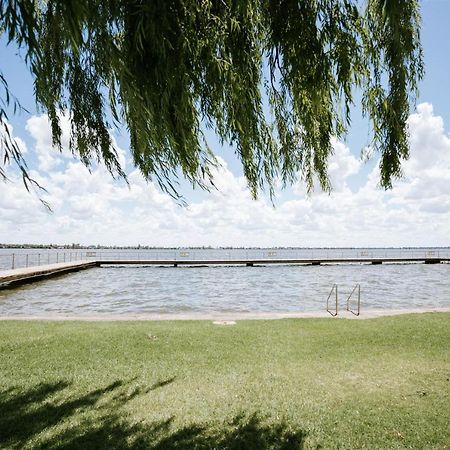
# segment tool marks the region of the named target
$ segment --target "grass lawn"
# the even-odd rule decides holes
[[[298,319],[266,321],[242,321],[233,326],[217,326],[208,321],[146,322],[46,322],[0,321],[0,448],[91,448],[208,449],[397,449],[449,449],[450,443],[450,313],[431,313],[364,320]]]

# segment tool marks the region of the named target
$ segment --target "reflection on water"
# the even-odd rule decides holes
[[[381,266],[361,265],[293,266],[227,267],[139,267],[133,266],[96,268],[12,289],[0,290],[0,315],[15,314],[31,315],[48,314],[136,313],[245,312],[266,312],[313,311],[323,310],[329,292],[334,282],[339,285],[341,305],[356,283],[361,283],[362,309],[440,307],[450,307],[450,264],[429,265],[421,264],[391,264]]]

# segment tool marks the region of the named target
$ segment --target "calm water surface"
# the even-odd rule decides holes
[[[77,314],[170,313],[259,312],[319,311],[324,309],[327,297],[334,282],[339,285],[341,306],[345,304],[346,298],[356,283],[361,283],[362,309],[441,307],[450,307],[450,264],[429,265],[421,264],[387,264],[383,265],[266,266],[244,267],[162,267],[120,266],[97,268],[67,275],[18,288],[0,290],[0,315],[16,314],[21,315]]]

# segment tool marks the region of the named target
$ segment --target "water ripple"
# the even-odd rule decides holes
[[[200,268],[121,267],[96,268],[17,288],[0,291],[0,314],[35,315],[53,313],[75,314],[79,312],[123,314],[127,313],[246,312],[267,312],[312,311],[323,310],[329,291],[334,283],[338,284],[342,306],[356,283],[361,283],[361,297],[362,309],[392,309],[427,307],[450,307],[450,264],[431,265],[415,264],[388,264],[380,266],[364,265],[292,266],[236,267],[204,267]]]

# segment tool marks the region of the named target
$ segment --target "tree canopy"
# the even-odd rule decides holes
[[[68,111],[71,119],[71,149],[88,167],[94,160],[103,161],[113,175],[125,177],[111,139],[110,128],[125,125],[130,135],[130,151],[134,162],[146,179],[156,179],[164,190],[177,196],[176,179],[181,175],[197,185],[204,186],[216,159],[205,138],[205,130],[212,129],[221,141],[233,145],[252,193],[272,187],[276,178],[291,184],[300,173],[311,189],[315,176],[324,189],[328,189],[327,161],[332,151],[331,138],[344,136],[351,122],[350,112],[356,93],[373,131],[371,145],[380,152],[381,186],[390,188],[393,178],[401,176],[401,162],[409,156],[406,122],[423,70],[420,36],[420,9],[417,0],[36,0],[0,0],[0,29],[9,43],[23,49],[26,62],[33,76],[37,106],[50,117],[54,145],[61,147],[60,111]],[[19,148],[9,134],[6,124],[8,111],[17,104],[2,73],[0,60],[0,120],[3,130],[0,144],[4,159],[0,166],[0,175],[5,176],[4,164],[9,160],[15,162],[22,172],[25,182],[29,181],[26,165]]]

